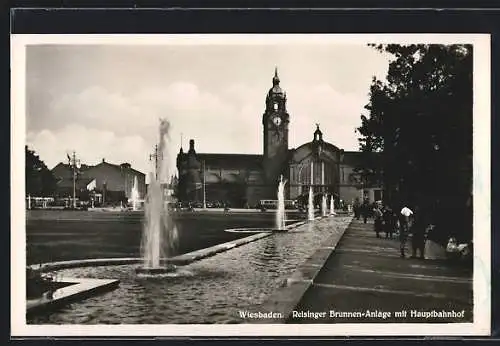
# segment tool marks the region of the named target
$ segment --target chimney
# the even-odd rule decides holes
[[[195,152],[194,145],[194,140],[192,139],[190,139],[189,144],[189,152]]]
[[[105,163],[105,158],[102,158],[102,163]]]

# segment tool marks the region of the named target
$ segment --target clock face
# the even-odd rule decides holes
[[[273,123],[277,126],[279,126],[281,123],[281,118],[278,116],[277,116],[273,118]]]

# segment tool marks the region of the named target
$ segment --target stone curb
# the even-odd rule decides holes
[[[339,227],[337,231],[333,234],[304,262],[292,273],[292,275],[283,282],[283,286],[279,288],[262,304],[251,310],[257,312],[266,313],[270,312],[277,313],[282,317],[267,319],[253,319],[247,322],[260,324],[265,323],[283,324],[289,319],[293,311],[307,291],[313,284],[326,262],[334,252],[343,235],[352,223],[352,218],[345,227]]]
[[[216,255],[217,254],[255,241],[272,235],[275,232],[262,232],[232,241],[216,245],[211,247],[198,250],[170,258],[161,260],[165,262],[180,265],[186,265],[199,260]],[[96,259],[91,259],[75,260],[45,263],[40,265],[35,264],[28,266],[32,269],[47,272],[64,269],[68,269],[82,267],[102,266],[111,265],[118,265],[137,264],[142,262],[142,258],[100,258]],[[305,223],[304,221],[300,221],[286,226],[285,229],[288,230],[295,228]]]
[[[231,249],[269,236],[273,234],[272,232],[264,232],[262,233],[258,233],[244,238],[238,239],[234,241],[224,243],[208,248],[198,250],[168,259],[167,258],[167,262],[174,264],[182,265],[186,265],[199,260],[216,255],[217,254]]]
[[[62,278],[55,281],[71,283],[71,285],[55,290],[51,297],[44,296],[44,297],[37,299],[27,300],[26,307],[26,312],[27,316],[39,313],[47,312],[59,308],[72,302],[79,301],[88,297],[116,289],[120,282],[119,280],[105,279]]]

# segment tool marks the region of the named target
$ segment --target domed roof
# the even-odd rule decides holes
[[[315,129],[313,140],[309,142],[303,144],[292,151],[292,162],[301,162],[305,159],[311,155],[315,155],[335,160],[335,159],[343,150],[332,144],[323,140],[322,136],[322,132],[319,128],[319,124],[316,124],[316,131]]]
[[[312,155],[314,155],[315,148],[313,142],[309,142],[301,145],[292,151],[291,161],[297,163],[301,162]],[[321,152],[322,157],[327,157],[333,160],[342,150],[336,146],[328,142],[323,142],[322,145],[322,154]]]
[[[277,94],[283,94],[283,91],[279,85],[275,85],[270,89],[270,93]]]

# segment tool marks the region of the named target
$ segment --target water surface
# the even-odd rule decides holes
[[[246,323],[239,316],[239,312],[261,303],[288,278],[298,265],[303,262],[333,233],[346,226],[350,218],[341,217],[326,219],[319,221],[322,226],[307,224],[298,228],[296,232],[279,233],[186,266],[181,267],[182,276],[152,279],[137,278],[134,273],[135,266],[116,266],[70,269],[61,271],[60,276],[103,278],[115,278],[121,280],[119,289],[72,304],[48,316],[33,317],[28,323],[47,324],[153,324]]]

